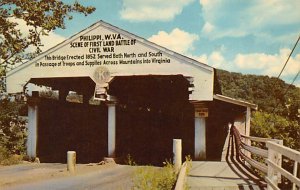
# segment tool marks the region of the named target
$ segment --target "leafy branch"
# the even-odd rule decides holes
[[[41,36],[47,36],[52,31],[58,28],[65,29],[66,20],[70,20],[73,18],[72,13],[78,13],[83,14],[86,16],[92,13],[96,8],[89,6],[85,7],[76,1],[72,4],[68,4],[58,0],[2,0],[0,3],[0,26],[1,24],[0,33],[0,77],[5,76],[6,71],[12,68],[15,64],[25,62],[23,61],[33,58],[42,51],[40,47],[42,45]],[[21,31],[19,27],[20,22],[24,22],[28,28],[24,31]]]

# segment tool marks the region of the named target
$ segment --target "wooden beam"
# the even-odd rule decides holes
[[[268,184],[268,186],[271,186],[271,188],[268,187],[268,189],[271,189],[271,190],[280,190],[280,188],[277,187],[268,177],[265,177],[265,179]],[[272,189],[271,189],[272,188]]]
[[[242,147],[246,150],[250,152],[263,157],[266,158],[268,157],[268,151],[257,147],[250,146],[242,142]]]
[[[296,184],[300,187],[300,179],[296,178],[298,177],[292,176],[294,175],[290,173],[284,169],[280,167],[276,164],[270,160],[268,158],[266,161],[269,166],[267,167],[271,167],[278,172],[279,172],[288,179],[292,182]]]
[[[290,148],[286,147],[282,145],[277,144],[273,142],[267,142],[266,144],[267,148],[274,150],[276,152],[278,152],[283,155],[289,158],[298,162],[300,162],[300,152],[297,151]]]
[[[266,174],[267,174],[267,170],[268,170],[267,166],[257,161],[250,158],[243,154],[241,154],[244,159],[253,167],[257,169]]]
[[[277,142],[281,140],[276,139],[266,138],[254,137],[245,135],[241,135],[241,137],[249,139],[256,142],[261,142],[265,143],[269,141]]]

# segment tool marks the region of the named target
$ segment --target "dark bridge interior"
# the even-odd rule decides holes
[[[126,159],[128,154],[139,164],[146,164],[161,165],[167,159],[172,159],[172,139],[178,138],[183,140],[183,155],[193,155],[194,149],[194,108],[188,101],[189,94],[188,89],[189,83],[182,75],[162,76],[151,76],[139,76],[115,77],[109,86],[109,94],[118,98],[116,117],[116,156],[122,160]],[[100,106],[78,103],[65,102],[47,99],[40,99],[39,110],[38,144],[37,153],[38,156],[42,162],[66,162],[66,151],[73,150],[77,152],[77,161],[81,163],[98,162],[107,156],[107,107],[103,101]],[[49,81],[55,86],[69,88],[63,84],[67,81],[57,79]],[[68,79],[72,87],[80,88],[73,83],[74,80]],[[51,83],[45,79],[37,82],[43,82],[49,85]],[[86,85],[82,88],[92,88],[93,85]],[[86,89],[90,91],[93,89]]]
[[[172,159],[172,140],[177,138],[182,139],[183,145],[183,155],[193,155],[194,145],[194,108],[189,102],[189,94],[188,90],[189,82],[181,75],[176,75],[172,76],[142,76],[116,77],[110,84],[109,93],[118,98],[117,121],[117,133],[116,152],[118,156],[125,157],[129,154],[139,164],[146,164],[161,165],[166,160]]]
[[[38,139],[37,155],[41,162],[52,163],[66,163],[67,151],[76,151],[77,162],[81,163],[100,162],[107,154],[107,108],[104,104],[99,106],[76,103],[64,102],[47,99],[41,99],[39,106],[39,116]]]
[[[210,102],[209,107],[209,117],[207,118],[206,135],[207,160],[217,161],[221,161],[222,153],[226,138],[228,130],[228,123],[233,122],[238,115],[244,114],[245,110],[245,107],[240,106],[232,104],[217,100],[212,101],[214,102]]]

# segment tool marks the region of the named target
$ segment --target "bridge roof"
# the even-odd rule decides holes
[[[259,107],[255,104],[245,101],[236,99],[222,95],[218,94],[217,94],[213,95],[213,97],[214,99],[229,103],[245,107],[250,107],[252,109],[257,110],[258,108]]]

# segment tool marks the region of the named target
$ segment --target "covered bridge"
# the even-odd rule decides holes
[[[28,133],[27,152],[30,157],[39,157],[42,162],[65,162],[67,150],[76,150],[78,162],[97,162],[106,157],[122,158],[130,154],[137,163],[161,164],[164,160],[172,157],[172,139],[183,139],[183,155],[191,155],[194,160],[216,160],[221,159],[222,149],[227,132],[229,123],[235,123],[243,134],[249,135],[250,127],[250,115],[251,109],[256,109],[255,105],[223,96],[220,91],[214,68],[160,46],[105,22],[99,21],[61,43],[11,71],[7,75],[7,89],[9,93],[32,91],[28,100]],[[41,92],[32,89],[32,84],[49,87],[59,92],[59,99],[48,99],[40,96]],[[82,95],[82,101],[76,103],[68,101],[71,92]],[[98,100],[100,104],[92,104],[92,100]]]

